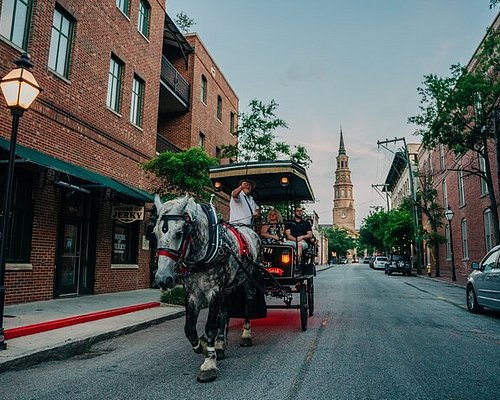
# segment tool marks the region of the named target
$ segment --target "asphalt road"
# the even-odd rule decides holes
[[[458,399],[497,399],[500,386],[500,313],[488,312],[484,315],[473,315],[466,311],[464,289],[418,277],[387,276],[381,271],[370,270],[366,264],[338,266],[320,273],[315,279],[315,315],[309,319],[309,330],[301,332],[298,310],[270,310],[268,319],[253,322],[254,348],[242,348],[237,345],[242,321],[232,321],[227,358],[219,362],[219,378],[214,382],[202,385],[196,381],[196,372],[203,359],[192,352],[183,332],[183,318],[96,345],[84,355],[61,361],[47,362],[26,370],[0,373],[0,399],[73,399],[260,399]]]

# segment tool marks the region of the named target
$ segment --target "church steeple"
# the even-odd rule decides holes
[[[342,155],[346,155],[346,152],[344,144],[343,136],[342,125],[340,128],[340,138],[339,153],[337,154]]]
[[[353,193],[353,185],[351,181],[351,172],[349,168],[349,158],[347,155],[344,142],[342,127],[340,129],[340,141],[338,155],[336,158],[337,163],[335,173],[333,217],[333,226],[343,228],[345,229],[354,235],[356,234],[355,223],[355,213]]]

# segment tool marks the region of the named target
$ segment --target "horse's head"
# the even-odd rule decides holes
[[[175,286],[175,269],[187,254],[191,236],[196,206],[193,199],[187,195],[183,198],[180,198],[162,203],[160,198],[157,194],[155,197],[155,204],[158,214],[158,218],[154,227],[154,231],[157,241],[157,271],[155,276],[155,280],[159,287],[163,289]]]

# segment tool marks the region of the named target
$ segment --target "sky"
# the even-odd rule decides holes
[[[489,9],[489,0],[252,0],[167,0],[167,13],[173,18],[182,11],[196,22],[191,30],[198,34],[217,65],[239,97],[239,112],[247,112],[249,102],[255,98],[267,103],[274,99],[279,105],[275,114],[290,126],[276,132],[278,140],[305,146],[313,161],[307,172],[317,201],[308,207],[319,215],[320,224],[332,224],[334,174],[342,126],[353,186],[357,229],[373,207],[386,205],[386,200],[371,186],[384,183],[395,151],[402,147],[402,142],[390,145],[388,150],[378,146],[377,141],[404,137],[408,143],[419,143],[419,137],[413,135],[416,127],[407,123],[408,117],[418,115],[420,98],[417,91],[426,74],[448,75],[451,64],[467,64],[500,9]]]

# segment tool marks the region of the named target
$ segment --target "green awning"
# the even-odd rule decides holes
[[[17,144],[16,147],[16,155],[26,162],[36,164],[46,168],[55,170],[67,175],[81,179],[91,183],[89,187],[104,187],[109,188],[125,196],[145,202],[154,202],[153,195],[143,190],[120,182],[114,179],[97,173],[70,163],[61,160],[27,147]],[[8,151],[10,146],[10,142],[0,137],[0,146]],[[85,187],[85,185],[80,186]]]

